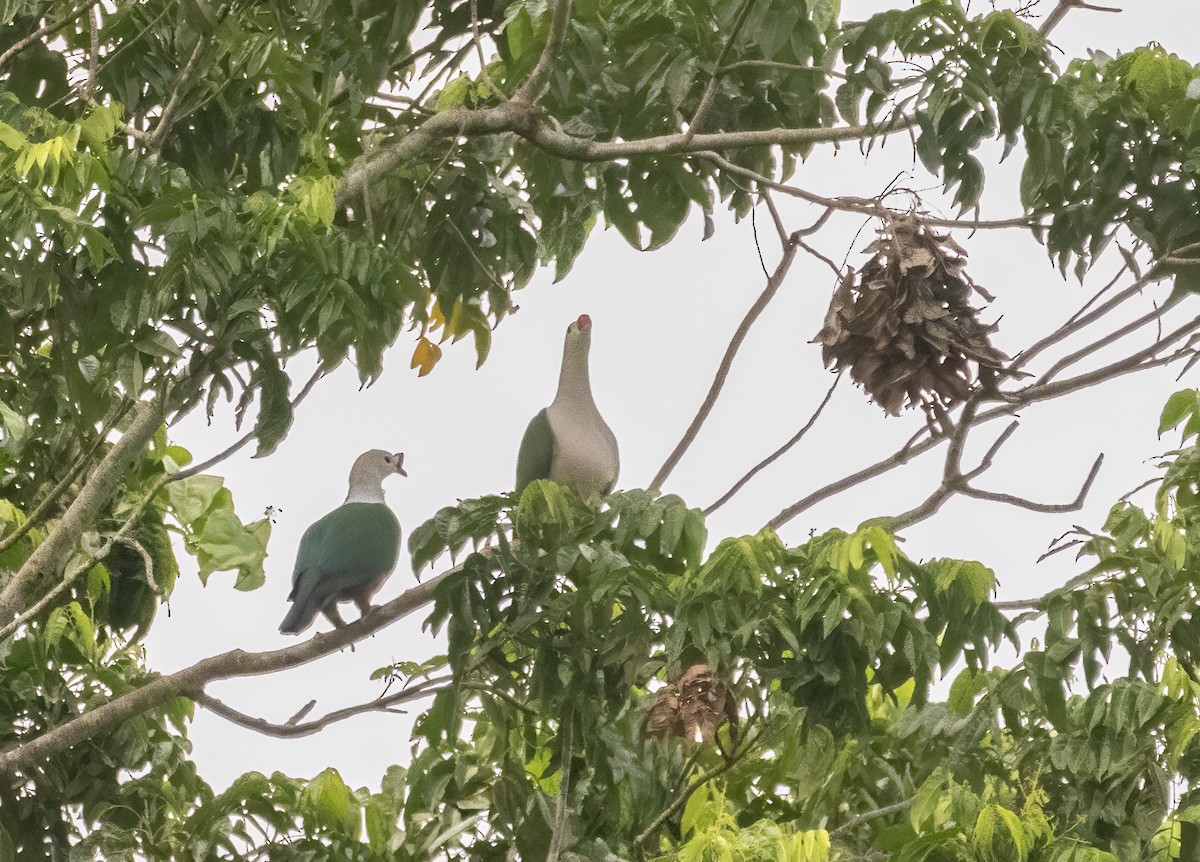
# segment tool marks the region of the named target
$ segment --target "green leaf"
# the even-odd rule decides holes
[[[359,834],[360,820],[360,808],[353,794],[336,769],[328,768],[312,779],[305,788],[300,801],[301,809],[313,815],[321,826],[350,838],[357,838]]]
[[[1200,413],[1200,393],[1195,389],[1185,389],[1176,392],[1170,396],[1161,413],[1158,429],[1159,437],[1166,431],[1175,428],[1187,417]]]

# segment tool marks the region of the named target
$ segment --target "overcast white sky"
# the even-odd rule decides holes
[[[162,610],[146,645],[150,666],[166,673],[226,649],[267,650],[297,642],[279,634],[297,541],[308,524],[342,502],[350,463],[366,448],[404,450],[409,477],[388,480],[388,496],[407,534],[441,507],[462,498],[511,489],[517,446],[528,419],[553,398],[565,325],[583,311],[593,317],[592,379],[597,402],[621,443],[621,488],[645,487],[690,421],[738,322],[764,285],[749,226],[718,212],[716,236],[704,243],[698,216],[664,250],[639,254],[614,232],[597,230],[567,280],[555,286],[545,272],[516,297],[522,309],[499,327],[490,359],[478,372],[469,340],[454,346],[426,379],[407,369],[414,341],[408,334],[388,353],[383,380],[362,393],[349,364],[322,382],[301,408],[289,439],[267,460],[238,455],[220,467],[244,520],[256,518],[268,504],[279,508],[263,589],[236,593],[231,577],[217,575],[202,589],[189,559],[171,602],[171,615]],[[955,556],[981,560],[998,572],[1002,599],[1039,595],[1079,570],[1065,554],[1035,565],[1050,540],[1077,524],[1098,527],[1115,499],[1154,474],[1149,459],[1177,442],[1155,439],[1157,411],[1179,384],[1169,369],[1121,379],[1095,391],[1033,407],[980,486],[1050,502],[1070,501],[1099,451],[1107,458],[1084,511],[1066,515],[1039,515],[977,500],[954,499],[935,519],[906,531],[905,551],[912,557]],[[702,508],[803,424],[833,380],[811,339],[819,328],[834,284],[826,266],[803,255],[739,355],[717,409],[665,488]],[[810,436],[708,520],[712,538],[755,532],[784,507],[822,485],[891,453],[924,422],[919,414],[886,419],[859,390],[843,384]],[[199,709],[191,733],[201,774],[220,789],[247,769],[306,777],[334,765],[352,786],[376,786],[387,765],[408,760],[411,716],[365,715],[300,740],[277,740],[246,731]],[[357,648],[283,674],[215,684],[209,693],[248,713],[283,722],[312,697],[319,701],[313,716],[379,695],[369,673],[395,660],[421,659],[442,650],[414,616],[388,628]],[[995,344],[1011,354],[1058,326],[1103,282],[1063,280],[1028,234],[1006,232],[955,233],[971,254],[968,272],[998,298],[984,319],[1002,317]],[[1114,53],[1156,41],[1194,62],[1199,60],[1200,5],[1193,0],[1128,0],[1122,15],[1074,11],[1054,35],[1068,57],[1092,48]],[[834,526],[850,530],[868,517],[898,513],[921,501],[938,483],[940,455],[934,453],[803,513],[780,532],[789,544]],[[818,150],[792,181],[818,193],[873,196],[900,172],[915,170],[910,145],[898,136],[864,163],[855,147]],[[1016,216],[1020,152],[995,169],[996,149],[981,155],[989,170],[983,218]],[[857,217],[840,214],[815,238],[815,245],[832,258],[861,264],[860,250],[874,237]],[[199,412],[172,429],[172,438],[203,459],[237,438],[227,412],[209,427]],[[376,601],[389,600],[414,583],[406,555]],[[843,0],[843,18],[854,19],[897,4],[878,0]],[[784,219],[792,229],[812,222],[818,209],[784,200]],[[759,231],[769,268],[779,256],[774,231],[765,217]],[[1004,425],[974,435],[966,460],[970,465]],[[312,362],[295,361],[289,369],[298,385],[312,372]],[[923,189],[933,183],[919,167],[908,185]],[[1150,290],[1139,314],[1168,287]]]

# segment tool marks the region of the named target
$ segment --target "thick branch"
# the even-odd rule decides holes
[[[359,158],[344,175],[335,195],[337,204],[343,206],[360,194],[363,187],[400,164],[417,157],[433,142],[454,135],[473,135],[514,132],[552,155],[576,161],[609,161],[637,155],[684,154],[759,146],[812,144],[860,140],[904,130],[916,122],[912,116],[900,116],[875,124],[821,128],[783,128],[689,135],[680,133],[627,141],[595,141],[573,136],[551,126],[539,117],[537,111],[517,102],[515,98],[497,107],[477,110],[459,108],[436,114],[396,142]]]
[[[792,242],[785,246],[783,256],[762,292],[741,321],[729,343],[709,391],[690,425],[679,442],[656,474],[649,487],[656,489],[660,488],[693,442],[710,413],[725,383],[734,360],[751,327],[778,291],[795,257],[798,237],[794,237]]]
[[[133,460],[139,456],[163,421],[161,402],[156,401],[137,403],[129,427],[88,478],[83,488],[43,543],[38,546],[15,575],[11,577],[0,592],[0,625],[16,617],[33,601],[59,579],[63,567],[85,531],[110,501]]]
[[[433,600],[436,589],[452,570],[408,590],[395,599],[374,609],[365,617],[328,633],[317,634],[305,642],[281,649],[252,653],[237,649],[204,659],[178,672],[159,678],[88,711],[36,737],[0,752],[0,776],[10,776],[22,769],[39,763],[112,728],[130,717],[158,707],[179,695],[197,698],[209,684],[217,680],[267,674],[303,665],[338,651],[391,624]]]

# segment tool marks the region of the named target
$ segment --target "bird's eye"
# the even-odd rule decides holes
[[[386,455],[384,459],[385,463],[390,464],[392,463],[392,458],[390,455]]]

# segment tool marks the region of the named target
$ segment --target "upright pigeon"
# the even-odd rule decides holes
[[[370,600],[396,566],[400,544],[401,530],[398,520],[385,501],[382,483],[391,474],[407,475],[403,467],[404,455],[375,449],[364,452],[355,462],[349,475],[349,491],[344,504],[313,523],[302,536],[293,573],[293,587],[288,599],[294,604],[279,627],[283,634],[299,634],[310,626],[318,613],[323,613],[337,628],[346,625],[337,609],[338,602],[353,601],[364,616],[371,610]]]
[[[619,474],[619,451],[615,436],[598,411],[591,392],[588,358],[591,342],[592,319],[585,313],[568,326],[557,393],[551,405],[537,413],[527,428],[519,450],[516,474],[516,489],[519,494],[531,482],[537,479],[548,479],[575,487],[585,499],[610,493]]]

